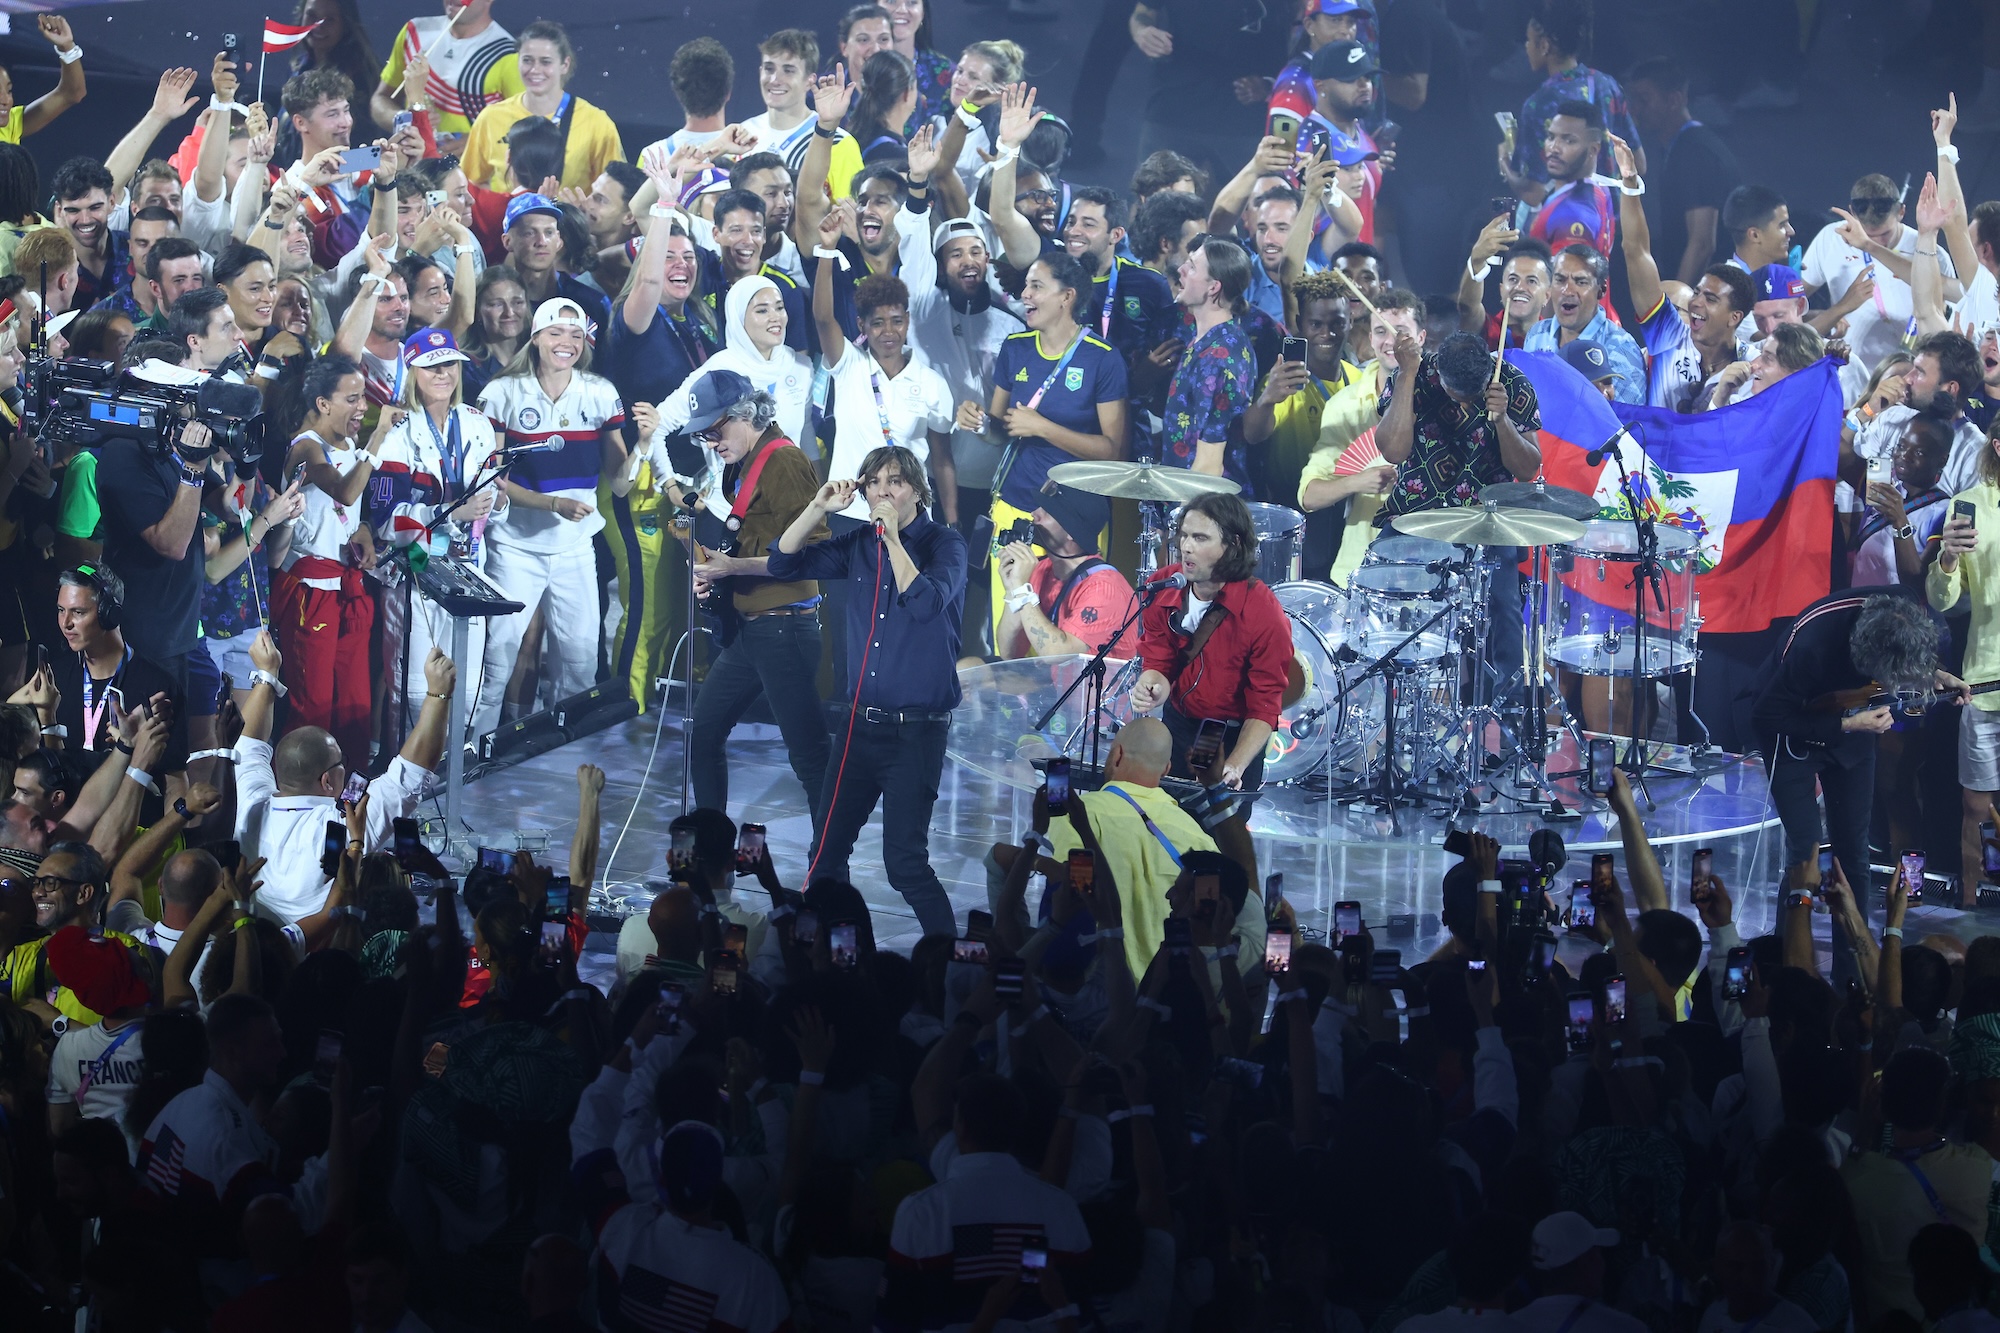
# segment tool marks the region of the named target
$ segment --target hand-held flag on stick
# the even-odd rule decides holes
[[[261,102],[264,77],[265,56],[274,53],[283,53],[306,39],[320,24],[295,25],[280,22],[267,18],[264,22],[262,52],[260,56],[257,100]]]

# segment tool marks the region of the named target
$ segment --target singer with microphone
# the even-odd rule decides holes
[[[1179,514],[1171,547],[1180,561],[1161,570],[1160,586],[1141,616],[1140,656],[1144,670],[1130,695],[1137,713],[1158,708],[1173,738],[1173,774],[1253,790],[1261,784],[1267,743],[1276,729],[1293,660],[1290,623],[1272,591],[1255,577],[1258,538],[1248,506],[1235,494],[1205,494],[1189,502]],[[1221,741],[1211,761],[1190,753],[1205,729]]]
[[[823,826],[806,879],[846,878],[852,846],[880,799],[883,807],[883,860],[889,882],[909,903],[927,937],[956,935],[954,909],[928,858],[929,825],[940,783],[952,711],[960,701],[957,664],[967,571],[966,541],[955,529],[928,516],[931,499],[923,465],[907,447],[884,445],[862,459],[859,480],[830,480],[767,552],[766,574],[776,580],[844,581],[847,670],[842,681],[848,706],[833,734],[820,804]],[[869,506],[872,525],[812,544],[811,536],[850,504],[858,488]]]

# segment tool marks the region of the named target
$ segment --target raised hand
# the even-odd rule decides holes
[[[52,45],[58,52],[67,50],[76,44],[67,20],[57,14],[44,13],[37,16],[37,27],[40,35]]]
[[[934,125],[925,124],[907,144],[907,156],[909,175],[914,180],[927,180],[936,168],[939,156]]]
[[[1941,229],[1950,216],[1950,210],[1940,201],[1937,181],[1934,174],[1927,174],[1917,200],[1916,213],[1916,225],[1920,234],[1933,234]]]
[[[1612,148],[1617,171],[1622,179],[1629,180],[1637,179],[1640,174],[1637,167],[1636,155],[1627,143],[1618,136],[1609,134],[1608,140]]]
[[[831,73],[816,79],[813,91],[814,107],[820,127],[831,130],[838,127],[847,114],[858,92],[857,87],[848,80],[844,64],[836,61]]]
[[[197,79],[197,73],[193,68],[169,68],[160,76],[151,107],[151,115],[158,119],[170,121],[177,119],[193,108],[197,100],[191,93]]]
[[[237,68],[229,52],[217,52],[211,67],[211,85],[217,97],[225,101],[233,101],[239,84]]]
[[[1930,114],[1932,133],[1936,147],[1943,148],[1951,145],[1952,137],[1958,118],[1955,93],[1949,93],[1947,109],[1933,110]]]
[[[835,513],[843,511],[851,504],[859,485],[855,480],[833,480],[824,484],[815,496],[814,505],[824,512]]]
[[[1024,83],[1015,83],[1007,86],[1002,92],[1002,110],[998,130],[998,144],[1002,149],[1017,147],[1023,142],[1043,113],[1036,109],[1037,90]]]

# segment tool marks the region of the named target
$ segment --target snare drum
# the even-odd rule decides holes
[[[1364,565],[1392,564],[1423,565],[1443,561],[1457,561],[1464,555],[1459,548],[1449,543],[1390,531],[1378,536],[1368,547],[1363,560]]]
[[[1634,584],[1637,556],[1637,534],[1630,520],[1591,520],[1578,541],[1554,548],[1558,585],[1551,600],[1549,660],[1587,677],[1633,677],[1636,651],[1635,605],[1644,607],[1646,654],[1636,673],[1643,677],[1668,676],[1688,669],[1695,662],[1698,621],[1692,612],[1698,548],[1696,536],[1675,526],[1656,525],[1664,611],[1649,589],[1640,603]]]
[[[1247,507],[1251,513],[1258,541],[1257,577],[1268,586],[1300,580],[1305,519],[1301,512],[1288,508],[1264,503],[1249,503]]]
[[[1367,659],[1386,657],[1449,603],[1452,584],[1450,577],[1413,564],[1383,564],[1359,568],[1352,576],[1345,611],[1343,643]],[[1458,612],[1455,606],[1395,655],[1399,664],[1431,661],[1453,651]]]

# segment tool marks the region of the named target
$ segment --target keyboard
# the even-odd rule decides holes
[[[417,575],[418,590],[429,600],[442,608],[451,616],[468,618],[491,617],[520,612],[525,604],[508,598],[499,588],[473,567],[455,558],[433,556]]]

